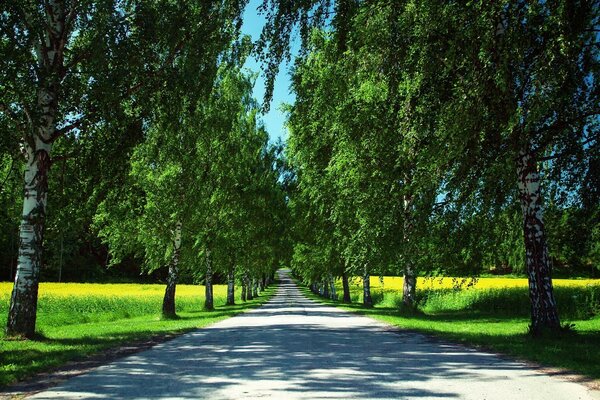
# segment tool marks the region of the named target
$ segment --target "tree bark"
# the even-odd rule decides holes
[[[228,272],[228,279],[227,296],[227,300],[226,304],[229,305],[235,305],[235,267],[233,266],[232,265]]]
[[[253,293],[253,297],[256,298],[259,296],[258,291],[258,280],[254,278],[252,279]]]
[[[178,269],[180,253],[182,232],[182,223],[178,222],[174,233],[173,246],[173,254],[169,268],[167,280],[167,285],[165,290],[165,294],[163,299],[162,312],[163,317],[168,318],[176,318],[175,299],[176,286],[178,278]]]
[[[411,308],[415,308],[416,286],[416,278],[414,270],[412,266],[408,262],[404,267],[403,292],[403,303],[405,307]]]
[[[413,253],[409,247],[413,233],[412,209],[413,201],[413,195],[404,195],[404,226],[403,239],[407,248],[409,249],[407,259],[405,260],[403,286],[403,305],[411,310],[415,307],[416,287],[416,276],[414,266],[412,262]],[[411,178],[406,174],[405,179],[406,182],[411,182]]]
[[[331,295],[331,299],[335,301],[336,299],[337,301],[337,295],[335,285],[335,279],[332,277],[330,280],[330,286],[331,290],[330,291]]]
[[[551,274],[551,262],[549,258],[543,219],[543,208],[539,173],[535,156],[528,149],[520,152],[517,167],[519,191],[524,224],[524,239],[526,255],[526,266],[528,277],[531,306],[531,325],[530,330],[532,334],[538,334],[544,331],[558,331],[561,327],[554,295]]]
[[[211,254],[210,250],[207,250],[206,255],[206,264],[205,287],[205,303],[204,308],[207,310],[214,310],[213,284],[213,278],[212,263]]]
[[[35,141],[36,149],[27,146],[28,161],[24,176],[24,197],[22,217],[20,228],[20,241],[16,274],[10,304],[7,325],[7,336],[22,336],[28,338],[33,338],[35,331],[39,278],[42,261],[42,255],[43,237],[46,214],[48,187],[48,174],[50,166],[50,155],[51,145],[38,139]]]
[[[367,307],[372,307],[373,305],[373,301],[371,296],[370,285],[370,275],[368,269],[369,268],[365,265],[364,269],[363,280],[363,305]]]
[[[245,302],[247,301],[247,277],[244,273],[244,276],[242,277],[241,300]]]
[[[245,279],[246,285],[246,298],[247,300],[251,300],[255,297],[253,297],[252,288],[252,280],[246,275]]]
[[[346,303],[351,303],[350,289],[349,286],[349,278],[347,272],[344,272],[342,276],[343,292],[343,302]]]
[[[40,22],[47,26],[36,39],[35,52],[38,64],[37,115],[30,123],[31,132],[24,135],[25,150],[27,155],[27,163],[24,175],[24,195],[23,210],[19,235],[20,239],[17,269],[9,307],[6,335],[32,338],[35,333],[39,277],[42,262],[43,238],[46,214],[48,189],[48,175],[51,162],[50,158],[52,143],[55,139],[61,79],[64,74],[64,39],[68,37],[68,27],[65,22],[66,13],[62,1],[49,0],[45,5],[46,20]]]
[[[330,287],[328,278],[324,278],[322,281],[323,293],[323,297],[327,298],[328,299],[330,298],[330,294],[329,287]]]

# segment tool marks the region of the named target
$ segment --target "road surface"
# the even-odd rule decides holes
[[[313,302],[301,294],[286,272],[282,272],[280,286],[274,298],[264,306],[156,346],[151,349],[116,361],[85,374],[73,378],[54,388],[30,397],[37,399],[264,399],[477,399],[575,400],[600,399],[598,392],[592,392],[582,385],[550,377],[523,364],[457,345],[442,343],[414,333],[392,332],[382,323]]]

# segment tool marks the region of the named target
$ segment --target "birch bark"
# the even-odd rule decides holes
[[[370,289],[370,276],[367,265],[364,266],[363,283],[363,305],[367,307],[371,307],[373,306],[373,302]]]
[[[235,305],[235,267],[232,266],[229,270],[228,273],[228,279],[227,296],[227,300],[226,304],[229,305]]]
[[[205,287],[205,303],[204,308],[208,310],[214,310],[213,281],[213,275],[211,254],[210,250],[207,250],[206,255],[206,264]]]
[[[416,286],[416,278],[414,266],[412,260],[413,254],[410,254],[405,258],[403,286],[403,304],[408,308],[415,308]],[[409,245],[413,231],[412,213],[413,197],[412,195],[405,195],[403,200],[404,204],[404,226],[403,239],[407,248],[409,248]],[[410,183],[410,177],[405,176],[405,181]]]
[[[535,156],[528,148],[520,152],[517,164],[518,184],[524,223],[523,227],[526,256],[526,267],[529,285],[529,293],[531,304],[531,333],[538,334],[546,330],[555,331],[560,329],[560,322],[553,290],[551,275],[551,263],[549,258],[543,219],[543,208],[539,173]]]
[[[63,62],[64,47],[67,36],[66,17],[62,1],[50,0],[45,7],[45,22],[47,29],[43,29],[36,46],[36,55],[38,63],[37,119],[31,122],[32,133],[25,137],[25,149],[27,157],[27,163],[24,175],[24,193],[23,209],[19,235],[20,239],[17,269],[9,309],[6,333],[10,336],[20,336],[32,338],[35,332],[39,278],[42,262],[43,238],[46,216],[48,189],[48,175],[51,163],[50,155],[57,128],[56,120],[61,86],[61,77],[64,73]]]
[[[182,223],[178,222],[174,233],[173,244],[173,254],[169,268],[165,293],[163,300],[162,311],[163,316],[167,318],[173,318],[176,316],[175,303],[175,295],[177,282],[179,273],[178,269],[179,265],[180,252],[182,235]]]

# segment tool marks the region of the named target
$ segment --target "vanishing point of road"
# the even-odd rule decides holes
[[[303,296],[285,271],[280,273],[281,282],[275,296],[264,306],[158,345],[149,350],[126,357],[64,382],[58,386],[31,397],[37,399],[276,399],[400,399],[553,400],[600,399],[600,394],[576,383],[548,376],[524,364],[458,345],[445,343],[411,332],[393,331],[382,323],[313,302]]]

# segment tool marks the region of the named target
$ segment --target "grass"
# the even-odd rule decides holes
[[[402,329],[413,330],[453,341],[482,347],[489,350],[536,363],[546,367],[554,367],[569,370],[593,379],[599,384],[600,374],[600,283],[596,281],[580,281],[558,282],[555,286],[555,293],[563,323],[575,324],[575,330],[558,337],[533,338],[527,334],[529,319],[529,302],[526,283],[506,285],[497,284],[479,287],[471,285],[452,289],[445,285],[427,287],[417,292],[418,310],[410,312],[401,308],[401,278],[385,279],[382,286],[376,278],[371,280],[375,287],[372,291],[376,307],[366,309],[356,302],[362,301],[361,285],[354,281],[351,287],[352,304],[347,305],[317,297],[306,289],[305,293],[318,301],[342,307],[348,310],[377,319]]]
[[[176,299],[178,319],[164,320],[160,316],[164,285],[108,284],[40,284],[37,326],[38,339],[34,340],[10,340],[0,333],[0,388],[38,373],[51,370],[73,360],[80,360],[106,350],[127,344],[182,333],[211,324],[262,304],[272,296],[274,288],[270,287],[256,299],[233,306],[225,306],[226,296],[226,286],[217,284],[214,288],[215,311],[204,311],[204,286],[178,285]],[[1,283],[0,288],[0,324],[5,327],[11,284]]]

